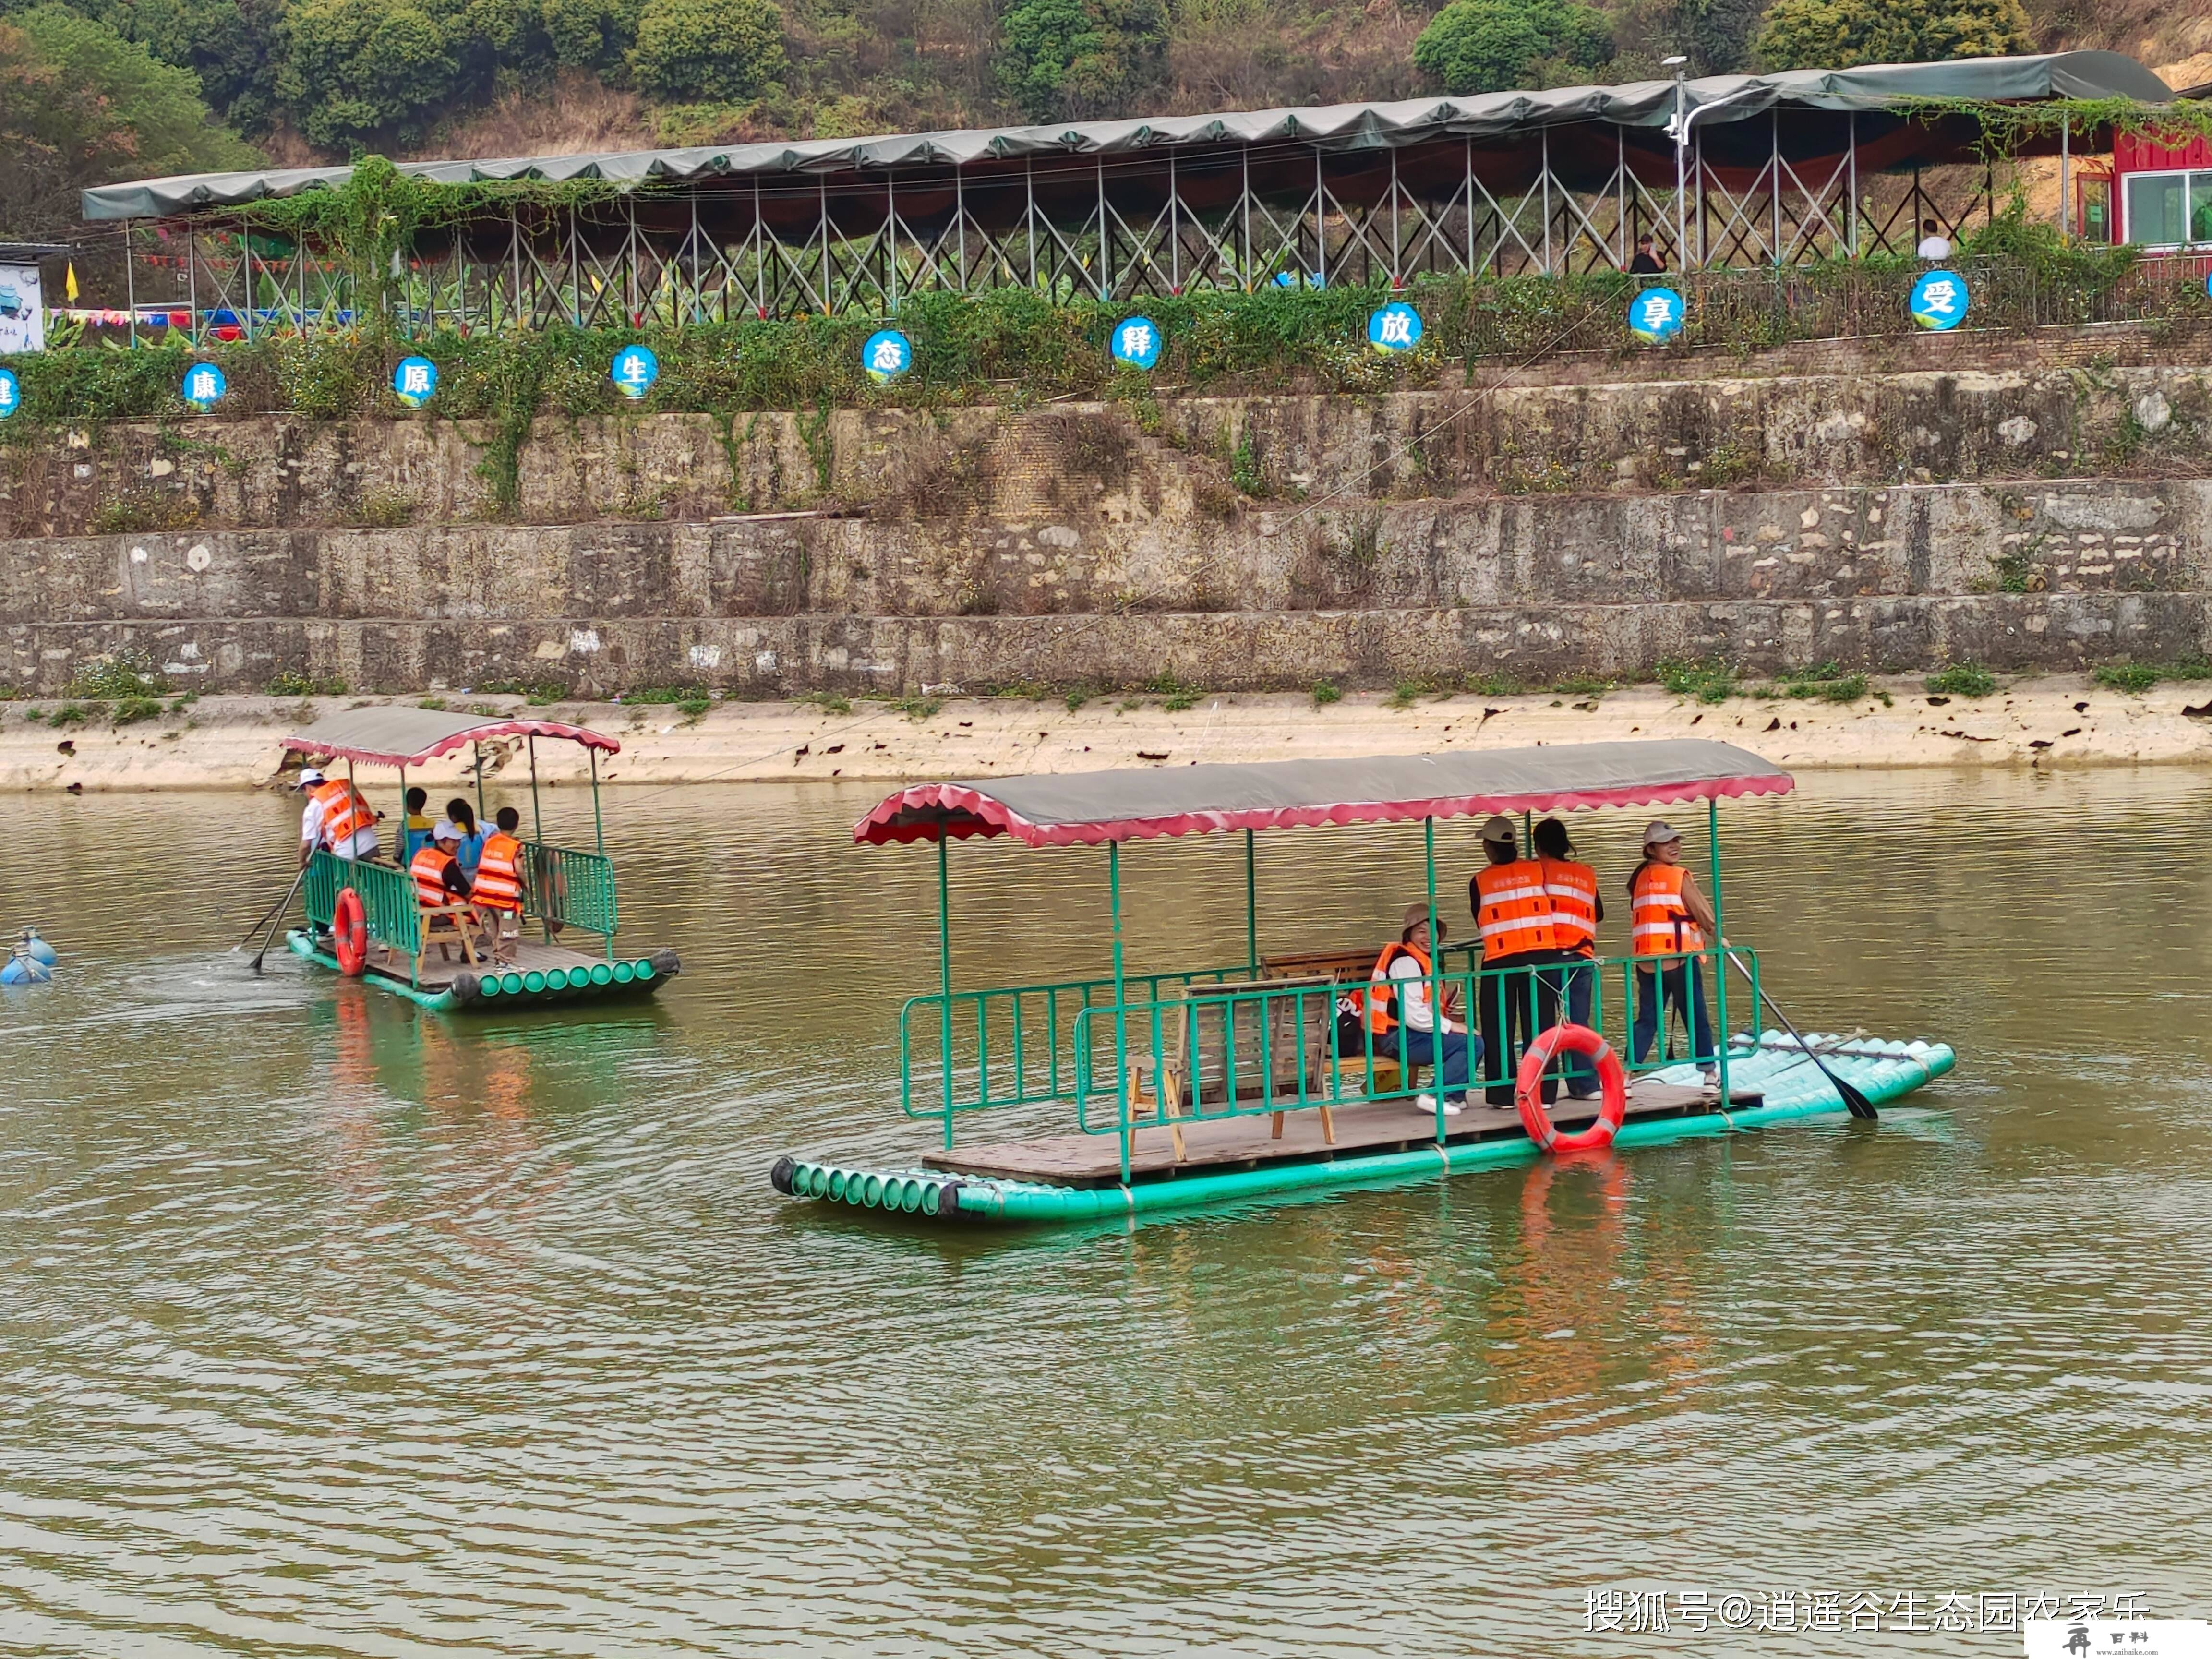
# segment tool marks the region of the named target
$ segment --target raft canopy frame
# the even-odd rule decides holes
[[[1706,803],[1711,905],[1723,921],[1717,804],[1724,798],[1787,793],[1792,775],[1746,749],[1705,739],[1651,740],[1418,755],[1146,769],[922,784],[893,793],[854,826],[854,842],[872,846],[933,841],[938,849],[939,992],[908,1000],[901,1019],[902,1107],[910,1117],[939,1116],[948,1154],[961,1114],[1052,1103],[1073,1104],[1079,1130],[1118,1137],[1121,1184],[1129,1184],[1134,1098],[1147,1075],[1164,1122],[1168,1091],[1160,1085],[1176,1028],[1194,1034],[1205,1020],[1218,1025],[1229,1085],[1225,1109],[1203,1101],[1194,1083],[1182,1121],[1408,1097],[1415,1092],[1410,1073],[1382,1081],[1371,1030],[1363,1055],[1340,1054],[1327,1084],[1310,1088],[1302,1066],[1289,1095],[1277,1089],[1266,1042],[1285,1003],[1303,1031],[1308,990],[1270,990],[1261,981],[1255,836],[1262,829],[1420,821],[1431,939],[1436,938],[1437,820],[1595,809]],[[1106,845],[1113,961],[1111,978],[954,993],[951,970],[949,846],[951,840],[1006,835],[1029,846]],[[1123,841],[1239,830],[1245,836],[1247,961],[1236,966],[1132,976],[1125,961],[1119,862]],[[1534,997],[1546,969],[1483,969],[1479,940],[1431,953],[1431,1006],[1455,985],[1471,1008],[1477,996]],[[1730,1101],[1727,953],[1717,937],[1700,951],[1679,953],[1689,975],[1707,967],[1718,999],[1713,1050],[1688,1057],[1718,1069],[1722,1101]],[[1261,1033],[1262,1084],[1238,1097],[1237,1033],[1241,1014]],[[915,1037],[934,1025],[940,1076],[933,1106],[916,1101]],[[1602,1028],[1604,980],[1617,972],[1626,1005],[1633,973],[1655,957],[1595,960],[1595,1023]],[[956,1079],[956,1006],[963,1034],[973,1017],[975,1092],[963,1098]],[[1435,1136],[1440,1148],[1449,1139],[1441,1090],[1437,1091]],[[1757,955],[1738,949],[1739,965],[1757,994]],[[1010,1030],[1012,1054],[992,1054],[993,1025]],[[1027,1035],[1042,1026],[1049,1054],[1036,1065]],[[1093,1100],[1111,1102],[1111,1118],[1094,1121]],[[1675,1065],[1681,1057],[1666,1056],[1636,1071]],[[993,1098],[994,1073],[1012,1084]],[[1187,1074],[1197,1077],[1200,1060],[1186,1054]]]
[[[338,892],[350,884],[362,897],[369,939],[410,960],[408,987],[420,990],[421,922],[406,857],[406,771],[469,746],[479,825],[487,823],[485,743],[520,737],[525,741],[530,778],[532,836],[522,843],[526,893],[550,950],[556,933],[573,927],[599,936],[605,959],[613,963],[618,915],[613,866],[605,851],[598,757],[620,752],[620,740],[584,726],[549,720],[379,705],[330,714],[283,739],[289,751],[321,763],[345,759],[349,785],[359,763],[398,769],[401,805],[396,818],[398,857],[392,866],[342,858],[319,848],[311,858],[305,888],[308,919],[325,928],[332,922]],[[550,844],[544,839],[535,744],[539,737],[575,743],[587,757],[596,845],[591,852]]]

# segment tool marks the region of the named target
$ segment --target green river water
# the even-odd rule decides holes
[[[2212,781],[2173,767],[2047,777],[1946,773],[1811,776],[1794,798],[1727,805],[1729,925],[1802,1024],[1952,1042],[1959,1070],[1864,1129],[1835,1121],[1275,1208],[1062,1234],[898,1229],[773,1194],[764,1172],[787,1150],[908,1158],[935,1130],[897,1115],[896,1008],[935,977],[933,855],[849,845],[869,787],[701,787],[610,794],[627,945],[676,946],[685,971],[653,1004],[596,1013],[471,1019],[428,1015],[276,954],[258,981],[227,947],[289,877],[290,799],[221,794],[0,799],[0,927],[37,922],[63,952],[59,982],[0,1000],[0,1652],[80,1655],[2019,1653],[2015,1634],[1912,1629],[1954,1597],[2135,1594],[2160,1616],[2212,1615]],[[1105,963],[1103,854],[970,843],[954,848],[957,979],[969,985],[1097,972]],[[1417,830],[1261,837],[1262,948],[1375,940],[1420,883]],[[1133,966],[1242,957],[1242,848],[1194,841],[1128,850]],[[1881,1630],[1589,1632],[1627,1589],[1809,1611],[1818,1593],[1883,1607]],[[1611,813],[1576,824],[1615,896],[1642,818]],[[589,845],[587,804],[562,791],[557,833]],[[1462,880],[1471,829],[1439,832]]]

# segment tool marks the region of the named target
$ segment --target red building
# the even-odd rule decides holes
[[[2093,163],[2076,182],[2076,223],[2086,240],[2129,242],[2160,249],[2212,244],[2212,143],[2201,136],[2160,137],[2117,131],[2109,173],[2100,177]]]

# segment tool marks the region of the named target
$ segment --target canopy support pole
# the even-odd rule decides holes
[[[483,787],[483,760],[480,739],[472,743],[478,828],[480,831],[487,817]]]
[[[398,820],[398,848],[395,854],[395,861],[404,872],[409,867],[411,855],[408,845],[408,823],[406,770],[404,763],[398,769],[402,810]]]
[[[1244,831],[1246,875],[1248,956],[1248,969],[1254,977],[1257,976],[1260,965],[1256,941],[1256,884],[1255,845],[1255,832],[1249,828]]]
[[[544,836],[538,774],[535,760],[535,732],[527,737],[532,807],[533,841],[541,847],[544,843]],[[545,943],[550,946],[552,942],[552,932],[550,915],[546,912],[544,898],[541,895],[539,905]]]
[[[603,821],[599,778],[597,775],[596,749],[585,745],[589,766],[594,819],[595,846],[598,855],[603,861],[605,858]],[[614,959],[612,927],[602,936],[606,959],[611,962]]]
[[[941,1028],[940,1033],[945,1115],[944,1137],[947,1152],[954,1146],[951,977],[949,927],[949,838],[939,828],[938,871],[939,951],[940,978]]]
[[[1121,1182],[1126,1188],[1131,1182],[1131,1128],[1129,1118],[1133,1091],[1129,1079],[1125,1005],[1125,965],[1119,867],[1119,841],[1109,841],[1109,878],[1117,1056],[1115,1073]],[[1155,1071],[1155,1097],[1160,1116],[1166,1117],[1165,1079]]]
[[[1436,1105],[1436,1142],[1441,1148],[1446,1142],[1443,1076],[1444,1057],[1443,1038],[1445,1034],[1442,992],[1441,951],[1437,927],[1436,864],[1433,816],[1424,818],[1425,855],[1428,920],[1428,951],[1431,972],[1430,996],[1431,1016],[1431,1089]],[[1401,1073],[1401,1088],[1411,1080]]]
[[[1724,947],[1722,882],[1717,797],[1708,797],[1709,860],[1716,938],[1713,942],[1717,1004],[1716,1045],[1720,1107],[1725,1114],[1731,1100],[1729,1054],[1730,1035],[1728,1006],[1727,953]]]

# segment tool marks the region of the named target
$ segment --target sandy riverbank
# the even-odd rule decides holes
[[[836,777],[875,781],[1545,744],[1695,734],[1736,741],[1784,765],[1803,768],[1987,765],[2052,767],[2212,760],[2212,684],[2170,684],[2130,696],[2066,675],[2021,681],[1984,700],[1930,697],[1917,679],[1876,683],[1891,696],[1847,705],[1759,696],[1705,706],[1644,686],[1598,697],[1461,696],[1392,708],[1381,693],[1352,694],[1322,708],[1299,694],[1222,694],[1170,712],[1158,697],[1099,697],[1073,711],[1062,702],[948,697],[926,714],[865,702],[842,711],[810,703],[726,702],[691,720],[672,708],[579,703],[533,713],[584,723],[621,738],[623,750],[602,771],[616,785]],[[53,702],[0,705],[0,789],[158,790],[266,787],[286,757],[285,737],[312,718],[298,699],[209,697],[162,716],[118,727],[87,720],[56,727]],[[582,766],[570,744],[540,744],[545,777],[580,781]],[[450,700],[489,713],[522,707],[515,698]],[[363,699],[314,699],[316,715],[363,703]],[[425,780],[458,775],[461,763],[450,758]]]

